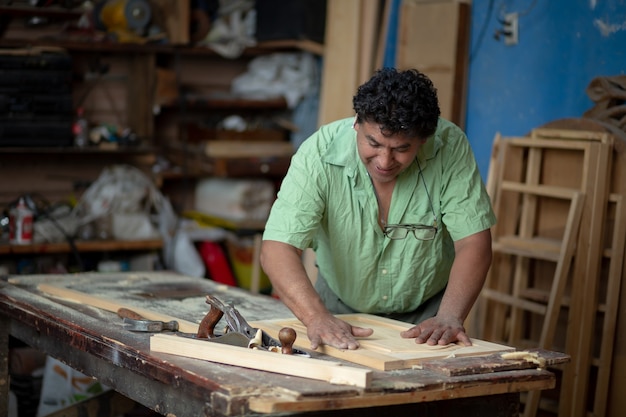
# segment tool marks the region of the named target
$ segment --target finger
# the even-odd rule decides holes
[[[321,338],[318,336],[317,336],[310,339],[310,348],[313,350],[317,350],[317,349],[321,343]]]
[[[426,343],[429,345],[437,345],[440,340],[442,339],[444,332],[440,330],[436,330],[431,333],[431,334]]]
[[[354,350],[359,349],[360,345],[357,340],[352,340],[354,341],[348,342],[347,347],[348,350]]]
[[[359,343],[354,338],[347,336],[341,337],[333,337],[329,338],[323,342],[326,345],[334,347],[338,349],[345,350],[354,350],[360,347]]]
[[[426,343],[430,338],[433,332],[431,331],[433,330],[426,330],[424,331],[423,331],[416,336],[415,341],[416,343],[421,344]]]
[[[457,335],[457,340],[462,343],[465,345],[463,346],[472,346],[472,342],[465,332],[459,332]]]
[[[444,331],[442,330],[436,343],[436,344],[444,346],[457,341],[457,335],[458,331],[452,329],[448,329]],[[431,339],[433,338],[431,335]]]
[[[370,328],[365,328],[357,326],[352,326],[351,328],[351,332],[354,337],[367,337],[372,335],[374,331]]]
[[[411,328],[400,333],[401,337],[406,338],[415,338],[421,334],[422,330],[420,326],[419,325]]]

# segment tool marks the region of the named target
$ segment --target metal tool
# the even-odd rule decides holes
[[[205,339],[218,342],[220,338],[233,338],[232,334],[242,335],[244,337],[236,336],[238,340],[247,340],[247,347],[254,347],[266,350],[278,350],[286,354],[292,354],[309,357],[311,356],[307,353],[292,346],[295,341],[295,331],[292,329],[282,329],[279,335],[280,340],[275,339],[262,330],[251,326],[242,316],[232,303],[225,304],[217,298],[211,295],[206,295],[206,303],[211,306],[210,310],[200,324],[196,337],[200,339]],[[227,326],[225,333],[221,336],[215,336],[214,331],[215,326],[223,317],[226,322]]]
[[[165,322],[163,321],[149,320],[129,309],[125,308],[120,308],[117,312],[119,317],[123,318],[124,328],[128,330],[142,332],[157,332],[168,331],[177,332],[179,329],[179,325],[177,321],[173,321]]]

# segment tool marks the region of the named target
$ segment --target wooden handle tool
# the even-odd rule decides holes
[[[282,354],[286,354],[289,355],[293,354],[293,345],[296,339],[296,333],[294,329],[290,327],[283,327],[278,334],[281,345],[281,350]]]
[[[164,322],[162,321],[149,320],[137,313],[127,308],[119,308],[117,311],[118,316],[124,319],[124,327],[129,330],[133,331],[146,332],[177,331],[180,329],[177,321]]]
[[[224,315],[224,312],[212,305],[211,306],[209,312],[205,316],[201,322],[198,329],[196,337],[200,339],[215,338],[214,331],[216,325]]]

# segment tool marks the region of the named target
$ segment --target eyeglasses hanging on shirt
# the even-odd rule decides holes
[[[419,175],[425,188],[427,196],[433,216],[433,225],[415,224],[388,224],[383,229],[384,236],[392,240],[401,240],[406,238],[410,232],[418,240],[426,241],[433,240],[435,237],[438,230],[437,219],[429,192],[418,160],[416,159],[419,171]]]

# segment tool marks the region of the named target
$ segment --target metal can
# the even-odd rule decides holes
[[[31,244],[33,240],[33,213],[26,204],[24,197],[20,197],[17,204],[9,210],[9,238],[11,244]]]

